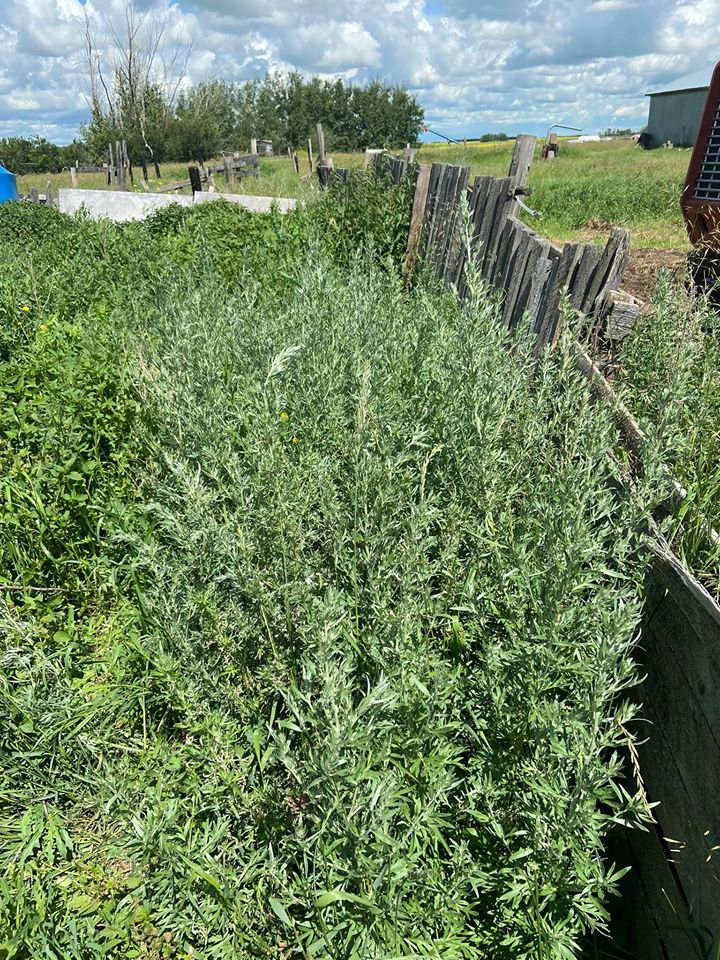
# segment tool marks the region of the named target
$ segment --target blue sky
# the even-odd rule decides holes
[[[551,123],[568,123],[593,134],[609,126],[638,127],[647,120],[646,92],[706,66],[709,79],[712,64],[720,57],[720,19],[717,0],[468,0],[334,0],[330,5],[311,0],[137,0],[138,5],[168,19],[167,37],[192,39],[188,82],[215,76],[237,81],[264,74],[267,69],[289,69],[363,82],[375,77],[408,86],[423,105],[431,127],[453,137],[476,136],[489,131],[543,133]],[[80,22],[81,0],[2,0],[0,7],[0,136],[39,134],[62,143],[72,138],[87,115]],[[98,29],[122,16],[123,0],[86,0],[85,8]]]

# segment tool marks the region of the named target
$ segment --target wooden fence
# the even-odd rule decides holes
[[[444,164],[420,165],[406,261],[409,270],[421,251],[425,262],[431,264],[441,278],[456,284],[461,296],[464,292],[464,270],[467,251],[460,238],[461,198],[466,195],[471,227],[471,250],[488,285],[504,293],[503,324],[512,330],[524,315],[529,313],[531,333],[537,338],[538,349],[555,342],[560,330],[562,292],[566,290],[572,307],[587,317],[592,327],[601,326],[617,339],[626,333],[643,304],[635,298],[619,290],[629,251],[629,232],[614,227],[604,248],[588,243],[567,243],[561,248],[542,237],[517,218],[519,197],[527,194],[527,167],[513,159],[508,178],[476,177],[469,189],[470,168]]]
[[[231,156],[223,157],[221,162],[213,164],[192,166],[188,169],[189,177],[166,185],[157,189],[155,192],[160,193],[174,192],[191,186],[195,183],[194,192],[199,192],[203,183],[214,186],[213,175],[220,173],[224,175],[228,188],[237,179],[249,176],[257,177],[259,173],[259,156],[255,154],[246,154],[236,153]]]
[[[655,818],[651,830],[626,833],[623,854],[634,868],[624,880],[623,896],[615,908],[624,915],[625,941],[621,946],[638,960],[718,960],[720,945],[720,607],[663,543],[658,541],[655,558],[647,577],[644,617],[637,655],[639,670],[646,677],[638,689],[641,716],[648,722],[638,725],[639,745],[629,760],[629,776],[640,776]],[[587,331],[622,338],[644,305],[619,289],[630,246],[626,230],[613,229],[604,247],[570,242],[559,248],[518,220],[518,198],[527,194],[527,144],[518,147],[507,178],[476,177],[469,186],[469,168],[438,164],[419,168],[405,267],[410,271],[420,257],[463,296],[466,251],[460,241],[462,196],[467,197],[472,251],[489,286],[502,292],[502,323],[512,330],[526,313],[537,350],[555,345],[560,331],[562,295],[566,293],[573,308],[587,319]],[[595,393],[611,403],[630,448],[639,453],[641,436],[630,414],[618,403],[609,384],[581,348],[577,347],[578,366],[593,381]]]

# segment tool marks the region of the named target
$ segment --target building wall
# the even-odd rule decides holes
[[[707,89],[651,94],[650,105],[647,133],[651,136],[651,146],[660,146],[668,141],[680,146],[694,146],[707,95]]]

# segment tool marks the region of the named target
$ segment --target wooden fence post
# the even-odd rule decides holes
[[[117,171],[117,183],[120,190],[125,190],[125,165],[121,141],[115,141],[115,152]]]
[[[154,164],[155,174],[157,179],[161,179],[161,172],[159,164],[157,160],[158,159],[154,159]]]
[[[311,175],[313,172],[313,155],[311,139],[308,137],[307,145],[307,149],[309,165],[309,171]]]
[[[224,169],[226,180],[227,186],[229,187],[233,184],[234,180],[233,170],[232,165],[230,158],[223,156]]]
[[[529,135],[517,135],[514,150],[509,169],[508,176],[513,179],[515,190],[527,187],[529,171],[533,159],[537,137]]]
[[[403,272],[406,276],[414,270],[420,246],[420,242],[427,203],[431,169],[431,164],[420,164],[415,191],[405,259],[403,266]]]
[[[299,161],[298,156],[296,151],[292,151],[292,158],[294,169],[296,174],[299,175]]]
[[[70,169],[71,185],[73,189],[77,189],[78,185],[78,174],[76,165],[71,165]]]
[[[250,149],[251,154],[256,155],[257,153],[257,139],[255,138],[251,138],[251,142]]]
[[[188,167],[189,176],[191,189],[193,194],[202,192],[202,183],[200,170],[198,166],[193,165]]]
[[[323,128],[320,122],[316,126],[318,145],[318,150],[319,164],[323,164],[325,161],[325,145]]]
[[[51,181],[47,181],[45,190],[46,206],[53,207],[54,205],[53,187]]]
[[[330,184],[333,173],[333,162],[331,158],[326,158],[323,160],[318,162],[317,167],[318,180],[321,188],[326,189]]]
[[[134,178],[132,165],[127,148],[127,142],[123,140],[123,150],[126,167],[127,171],[130,181],[131,186],[134,187]]]

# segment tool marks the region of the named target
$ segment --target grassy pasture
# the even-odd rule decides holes
[[[410,198],[381,184],[358,184],[287,215],[253,215],[228,204],[166,209],[145,223],[120,225],[70,219],[36,205],[0,206],[0,463],[5,481],[0,500],[0,955],[23,959],[371,960],[420,956],[446,960],[566,960],[578,954],[584,932],[603,929],[618,877],[603,848],[612,825],[643,820],[643,802],[617,786],[634,710],[622,701],[635,678],[631,652],[640,612],[642,509],[632,498],[617,499],[616,429],[570,361],[569,336],[539,363],[497,323],[497,303],[474,276],[466,304],[424,276],[408,291],[398,275]],[[638,503],[654,495],[651,475]]]
[[[572,145],[562,140],[560,157],[551,163],[535,160],[531,169],[530,184],[533,190],[528,204],[543,214],[543,220],[532,222],[533,227],[554,240],[605,240],[609,224],[626,226],[631,230],[633,247],[688,248],[679,206],[679,198],[690,156],[690,150],[667,150],[643,151],[626,141],[612,141]],[[470,165],[474,174],[506,175],[513,147],[513,142],[492,144],[424,144],[417,155],[422,162],[441,162]],[[234,191],[273,196],[308,197],[317,192],[316,182],[309,183],[296,176],[290,158],[282,157],[260,160],[260,176],[235,182]],[[67,174],[19,178],[20,188],[27,192],[33,185],[42,191],[48,178],[57,187],[71,185]],[[167,164],[162,167],[163,181],[151,181],[151,188],[187,177],[187,165]],[[335,166],[356,169],[362,166],[362,154],[333,154]],[[104,189],[102,175],[85,174],[80,177],[80,187]],[[300,153],[301,174],[307,173],[307,156]],[[215,175],[218,188],[223,189],[223,175]]]

